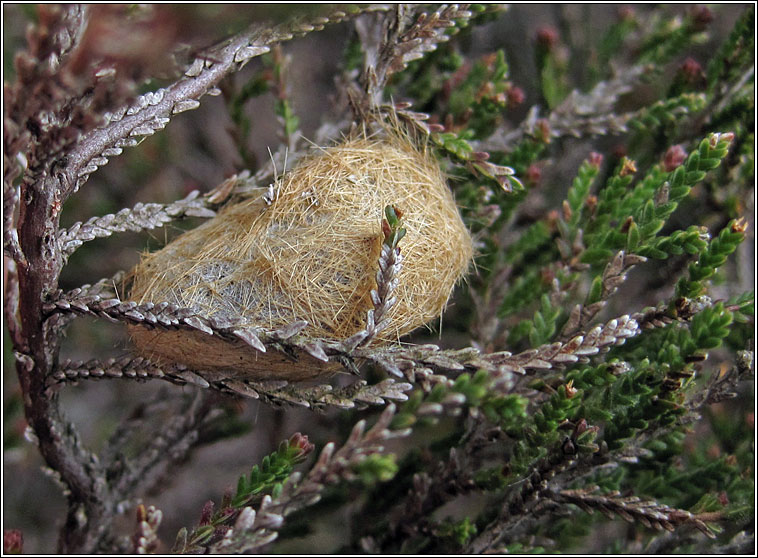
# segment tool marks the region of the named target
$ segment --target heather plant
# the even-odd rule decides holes
[[[268,8],[264,19],[254,6],[48,5],[5,11],[6,20],[28,22],[25,43],[6,53],[4,111],[4,386],[5,552],[52,551],[52,528],[61,553],[349,552],[382,553],[752,553],[754,546],[754,5],[623,7],[594,6],[402,5]],[[270,328],[167,301],[130,298],[140,251],[153,250],[240,202],[265,208],[276,201],[279,186],[316,147],[330,147],[357,133],[373,137],[390,128],[427,152],[443,171],[474,244],[473,263],[438,320],[398,341],[381,342],[380,331],[393,331],[393,308],[411,280],[407,214],[391,201],[382,208],[375,266],[365,280],[367,305],[349,336],[309,335],[307,315]],[[251,355],[277,358],[277,376],[205,368],[137,353],[126,328],[210,337]],[[288,376],[280,371],[300,368],[318,362],[325,373]]]

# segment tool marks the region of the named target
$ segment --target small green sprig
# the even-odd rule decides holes
[[[537,347],[550,341],[557,331],[557,323],[559,318],[563,313],[562,308],[553,304],[550,298],[547,294],[542,294],[541,300],[540,309],[535,312],[531,320],[527,320],[529,341],[531,347]]]
[[[704,281],[712,277],[718,268],[724,265],[728,256],[734,252],[745,237],[747,225],[745,219],[741,218],[732,221],[720,231],[719,235],[704,246],[698,252],[699,256],[697,261],[688,266],[689,277],[683,277],[677,282],[676,291],[677,296],[690,298],[701,295],[705,289]]]
[[[629,128],[640,131],[649,136],[652,130],[656,130],[663,127],[670,128],[685,117],[698,113],[706,106],[706,95],[697,93],[684,93],[677,96],[660,100],[638,112],[628,123]]]
[[[684,435],[674,437],[670,436],[658,443],[649,443],[645,445],[651,454],[637,466],[631,466],[627,468],[626,482],[637,487],[641,493],[664,499],[670,504],[687,508],[693,513],[721,512],[738,521],[741,515],[743,520],[751,515],[745,515],[745,504],[752,506],[752,497],[747,502],[745,496],[753,493],[752,480],[744,477],[744,470],[735,455],[722,455],[718,457],[713,456],[714,443],[718,443],[716,437],[701,439],[688,457],[688,466],[684,468],[675,466],[677,458],[682,450]],[[658,467],[651,467],[655,460],[659,461]],[[744,461],[752,462],[751,457]]]
[[[245,109],[248,101],[269,92],[270,86],[270,71],[265,68],[253,74],[236,92],[227,93],[229,98],[227,105],[230,117],[235,126],[230,131],[243,161],[252,168],[256,168],[257,164],[247,145],[252,125],[251,118],[246,114]]]
[[[294,112],[290,101],[286,98],[280,98],[275,101],[274,112],[280,118],[284,129],[284,133],[287,138],[292,137],[299,128],[299,117]]]
[[[549,251],[549,245],[552,238],[552,233],[549,227],[545,221],[541,220],[528,227],[514,243],[505,250],[505,260],[512,265],[518,265],[524,263],[524,259],[531,261],[538,258],[543,251]]]
[[[675,231],[672,235],[651,239],[646,245],[641,245],[640,231],[636,223],[631,223],[627,238],[627,250],[649,258],[666,259],[672,255],[680,255],[684,254],[693,255],[700,253],[706,248],[708,235],[704,228],[693,225],[684,230]]]
[[[281,490],[283,484],[291,474],[295,465],[303,461],[308,454],[315,448],[308,440],[307,436],[295,434],[288,440],[281,443],[275,452],[263,458],[260,465],[254,465],[249,475],[243,475],[238,482],[236,492],[231,501],[231,507],[240,508],[249,505],[251,501],[259,495],[270,490],[275,494]]]
[[[174,552],[188,553],[195,549],[206,547],[224,530],[219,527],[231,525],[238,516],[241,510],[266,494],[270,493],[275,497],[281,492],[283,485],[293,472],[295,465],[303,461],[314,448],[305,435],[296,432],[287,440],[282,442],[276,451],[264,457],[259,465],[254,465],[249,475],[244,475],[239,479],[235,494],[227,493],[223,498],[220,508],[216,511],[213,501],[207,502],[203,509],[199,525],[190,531],[183,527],[178,533]]]
[[[536,37],[535,56],[536,65],[540,77],[541,93],[547,105],[550,109],[556,108],[569,92],[570,88],[568,77],[568,62],[559,52],[560,48],[558,31],[552,27],[547,26],[538,29]]]
[[[720,346],[723,340],[729,333],[729,327],[733,321],[732,312],[727,309],[721,301],[712,306],[701,311],[692,318],[688,338],[682,339],[679,348],[681,355],[685,361],[693,356],[697,356],[708,350],[714,349]]]
[[[754,293],[750,291],[742,293],[731,298],[725,303],[726,307],[730,309],[734,314],[735,321],[739,323],[746,323],[754,316]]]
[[[407,231],[402,225],[401,219],[402,217],[402,212],[393,205],[387,205],[385,208],[385,218],[382,223],[382,229],[384,237],[384,244],[390,248],[395,249],[400,241],[405,235]]]
[[[582,219],[582,211],[585,206],[594,181],[598,174],[602,158],[599,154],[593,153],[590,158],[584,161],[580,166],[569,190],[567,194],[566,200],[568,204],[568,223],[571,228],[576,228]]]
[[[628,189],[633,180],[634,162],[627,159],[621,162],[615,175],[610,178],[605,188],[599,193],[596,218],[587,223],[587,230],[592,232],[585,235],[585,242],[588,248],[581,257],[584,263],[597,264],[607,261],[616,250],[624,249],[641,255],[662,250],[660,241],[654,240],[666,221],[695,185],[704,179],[708,171],[717,168],[725,156],[734,137],[732,133],[710,134],[698,144],[698,148],[691,153],[683,163],[668,173],[664,173],[659,165],[654,166],[645,178],[633,190]],[[679,237],[669,241],[669,245],[686,240]],[[613,222],[619,223],[613,228]],[[690,234],[690,242],[694,241]]]
[[[552,391],[552,395],[541,404],[533,416],[534,422],[531,431],[527,426],[528,438],[533,442],[542,446],[553,444],[558,440],[558,429],[565,421],[575,419],[583,397],[583,392],[575,387],[571,381],[561,385],[553,389],[541,380],[536,380],[531,386]]]

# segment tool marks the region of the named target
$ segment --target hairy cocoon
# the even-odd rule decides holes
[[[251,326],[272,330],[301,319],[309,323],[301,334],[318,338],[345,338],[365,327],[366,312],[373,307],[371,299],[383,237],[382,224],[384,206],[391,204],[402,212],[403,227],[408,231],[400,244],[404,260],[388,325],[374,342],[391,342],[440,315],[456,282],[463,276],[472,259],[472,243],[435,157],[412,146],[407,139],[391,134],[388,139],[354,138],[310,156],[278,181],[273,201],[256,198],[227,206],[215,218],[182,235],[158,252],[145,255],[134,271],[131,299],[138,302],[170,302],[210,317],[219,317]],[[239,376],[262,379],[277,378],[295,380],[322,375],[335,369],[334,363],[322,363],[303,353],[297,363],[273,351],[263,354],[240,342],[231,342],[199,332],[162,330],[133,326],[129,332],[141,353],[156,360],[179,362],[199,369],[233,369]]]

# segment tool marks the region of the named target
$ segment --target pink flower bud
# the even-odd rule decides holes
[[[201,513],[201,517],[198,525],[210,525],[213,514],[215,505],[212,500],[208,500],[203,506]]]
[[[663,167],[666,172],[671,172],[683,164],[687,157],[687,154],[681,145],[675,145],[670,147],[665,154],[663,160]]]
[[[626,21],[635,19],[636,13],[634,8],[630,6],[620,6],[618,9],[618,16],[621,21]]]
[[[528,168],[526,172],[526,182],[532,186],[538,185],[541,178],[542,171],[540,167],[536,164],[531,164]]]
[[[576,425],[575,429],[574,434],[575,437],[579,436],[587,430],[589,426],[586,420],[587,419],[582,418]]]
[[[536,135],[537,139],[541,140],[544,144],[550,143],[551,134],[551,130],[550,125],[547,119],[542,118],[536,121]]]
[[[523,103],[525,99],[524,91],[520,87],[509,85],[505,92],[508,106],[515,107]]]
[[[690,57],[688,57],[680,67],[679,70],[685,77],[688,81],[692,82],[702,76],[703,72],[703,68],[697,61]]]
[[[558,40],[558,32],[553,26],[544,26],[539,28],[538,29],[536,35],[537,44],[549,51],[554,47]]]
[[[17,529],[6,529],[4,532],[3,552],[7,554],[21,554],[23,551],[23,535],[21,531]]]
[[[602,165],[603,159],[603,155],[599,153],[592,151],[589,156],[588,161],[591,166],[598,168]]]
[[[290,447],[294,447],[300,450],[300,456],[302,457],[310,453],[315,448],[314,444],[310,443],[307,435],[304,435],[298,432],[297,432],[290,437],[289,442]]]
[[[714,18],[713,13],[705,6],[694,6],[690,12],[690,16],[696,31],[703,31]]]

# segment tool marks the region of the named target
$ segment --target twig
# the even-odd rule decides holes
[[[85,362],[65,360],[52,374],[48,382],[48,392],[52,394],[59,385],[87,380],[122,378],[140,381],[161,380],[178,385],[192,385],[202,388],[211,388],[218,391],[254,399],[261,399],[272,403],[293,405],[318,409],[329,407],[348,409],[369,405],[387,405],[389,400],[406,401],[408,396],[403,393],[412,389],[412,384],[386,379],[376,384],[368,385],[365,380],[360,380],[348,386],[337,389],[328,384],[306,387],[291,385],[284,381],[265,382],[223,377],[223,373],[188,369],[179,365],[171,366],[159,366],[141,357],[125,357],[103,361],[93,360]]]
[[[193,310],[166,303],[140,305],[132,301],[122,302],[117,299],[102,299],[98,296],[90,297],[64,296],[44,306],[46,312],[76,313],[104,317],[111,320],[162,328],[178,328],[197,331],[231,340],[241,339],[257,351],[264,352],[270,347],[288,346],[304,350],[316,358],[325,361],[332,357],[345,358],[348,365],[356,358],[370,360],[377,363],[394,375],[403,377],[403,372],[425,366],[445,371],[459,372],[484,368],[498,376],[505,389],[512,385],[512,374],[524,374],[529,370],[545,370],[585,361],[591,356],[599,354],[641,332],[636,320],[625,315],[595,327],[585,334],[575,336],[565,343],[557,342],[519,353],[501,352],[482,355],[475,348],[441,351],[436,345],[372,347],[362,347],[358,344],[368,335],[365,329],[344,342],[321,339],[311,339],[297,334],[306,324],[299,321],[274,331],[241,326],[230,322],[202,316]]]
[[[560,137],[568,135],[578,137],[592,135],[622,133],[627,131],[626,124],[636,116],[635,112],[618,115],[611,112],[619,96],[631,90],[650,69],[648,65],[638,65],[630,68],[620,69],[613,80],[599,82],[589,93],[584,94],[574,91],[544,119],[551,137]],[[508,150],[520,142],[524,135],[533,135],[540,120],[538,109],[535,105],[518,129],[504,135],[500,128],[489,138],[482,142],[480,148],[484,150]]]
[[[457,25],[465,25],[472,15],[467,4],[443,6],[431,14],[424,12],[420,13],[411,25],[408,21],[407,6],[398,4],[391,17],[384,17],[383,25],[369,21],[368,17],[361,18],[355,23],[364,51],[364,69],[361,79],[368,104],[363,110],[375,110],[381,105],[383,89],[390,75],[404,69],[409,62],[423,57],[424,53],[435,50],[439,43],[449,40],[448,30],[455,29]]]
[[[710,538],[715,538],[715,534],[700,517],[687,511],[669,507],[650,500],[643,500],[635,496],[622,497],[617,490],[606,494],[597,494],[597,486],[574,490],[562,490],[558,492],[550,492],[548,497],[559,503],[568,503],[576,505],[586,512],[592,514],[596,509],[612,520],[617,514],[629,523],[639,522],[649,528],[653,528],[660,531],[664,529],[673,532],[675,528],[685,525],[693,526]]]
[[[96,169],[108,162],[108,158],[120,154],[124,148],[138,144],[138,138],[148,136],[165,127],[174,114],[197,108],[200,104],[198,99],[207,94],[218,94],[216,86],[226,75],[239,70],[253,58],[269,52],[273,44],[283,42],[322,28],[326,25],[338,23],[356,15],[337,10],[327,17],[317,17],[310,21],[282,24],[269,29],[258,27],[251,28],[210,49],[192,63],[185,72],[185,77],[168,87],[142,96],[131,107],[124,107],[109,115],[107,124],[85,135],[67,155],[68,165],[61,177],[63,199],[78,189]]]
[[[58,74],[62,65],[76,48],[87,23],[89,8],[79,4],[45,7],[45,25],[28,33],[29,51],[20,53],[16,60],[17,80],[13,86],[7,86],[5,92],[4,129],[4,142],[3,227],[4,249],[22,268],[28,265],[20,245],[14,217],[19,204],[19,191],[14,182],[20,174],[34,174],[47,162],[51,155],[55,158],[57,149],[51,149],[40,128],[40,117],[44,114],[49,126],[54,128],[61,120],[62,105],[55,100],[61,90]],[[44,94],[28,94],[29,86]]]
[[[738,382],[742,380],[754,377],[754,372],[753,351],[740,351],[738,354],[738,362],[723,374],[717,370],[712,372],[710,379],[707,385],[687,402],[687,407],[696,412],[703,407],[728,399],[735,398],[737,394],[734,390]]]
[[[196,189],[186,197],[170,204],[163,204],[151,203],[145,204],[139,203],[130,209],[123,209],[115,214],[110,214],[100,217],[94,217],[83,223],[78,221],[68,229],[63,229],[59,232],[58,239],[63,256],[68,257],[85,242],[98,238],[107,237],[117,232],[132,231],[137,232],[162,226],[167,223],[185,216],[209,218],[215,216],[215,212],[209,208],[207,198],[199,198],[199,193]]]
[[[398,283],[398,275],[402,269],[402,263],[403,259],[398,244],[405,234],[407,230],[401,226],[402,213],[393,206],[386,206],[385,211],[386,217],[382,223],[384,239],[379,260],[379,269],[376,274],[376,289],[372,289],[370,293],[374,308],[367,313],[367,324],[365,329],[352,336],[344,342],[345,351],[349,352],[358,346],[367,346],[373,338],[389,325],[389,312],[397,300],[392,294]]]
[[[619,286],[625,281],[629,272],[635,265],[645,262],[646,258],[633,254],[627,254],[623,251],[619,251],[606,266],[602,275],[602,289],[599,300],[589,305],[576,305],[572,310],[560,335],[565,338],[584,328],[607,304],[608,299],[617,291]]]

